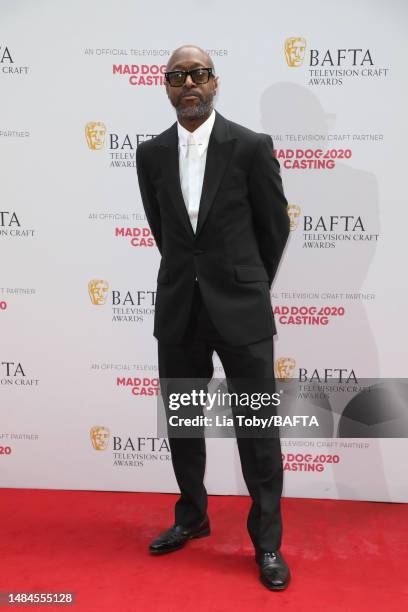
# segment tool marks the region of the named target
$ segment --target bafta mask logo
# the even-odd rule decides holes
[[[100,122],[88,122],[85,127],[85,133],[86,139],[89,149],[94,150],[98,150],[103,149],[106,132],[106,127],[104,123]]]
[[[110,432],[109,428],[102,426],[95,426],[90,429],[90,436],[93,448],[98,451],[106,450],[108,446],[110,436]]]
[[[93,279],[88,284],[88,290],[91,301],[93,305],[105,305],[109,286],[108,282],[100,279]]]
[[[293,204],[289,204],[287,208],[287,213],[289,217],[290,223],[290,230],[293,231],[297,229],[299,219],[301,212],[301,208],[297,205]]]
[[[285,55],[287,63],[289,67],[298,67],[302,66],[305,56],[306,47],[307,43],[305,38],[299,37],[290,37],[285,40]]]
[[[275,365],[276,377],[282,381],[286,381],[290,380],[293,376],[295,368],[296,363],[294,359],[289,357],[281,357],[276,360]]]

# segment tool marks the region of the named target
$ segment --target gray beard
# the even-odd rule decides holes
[[[202,118],[208,116],[211,112],[213,107],[213,103],[212,98],[205,101],[200,100],[198,104],[190,107],[175,107],[178,119],[195,119]]]

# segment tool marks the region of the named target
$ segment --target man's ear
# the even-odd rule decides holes
[[[216,76],[214,78],[214,88],[215,92],[217,92],[219,83],[219,78],[220,77]]]

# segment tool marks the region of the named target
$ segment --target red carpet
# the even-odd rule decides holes
[[[45,592],[74,591],[78,602],[66,610],[127,612],[138,611],[227,611],[268,609],[324,611],[376,610],[399,611],[408,610],[408,506],[398,504],[292,499],[283,499],[284,543],[282,549],[292,569],[292,583],[285,592],[270,592],[261,585],[246,528],[246,515],[250,499],[243,497],[210,497],[209,510],[213,533],[210,537],[190,542],[183,550],[161,557],[150,557],[146,551],[149,540],[172,523],[173,495],[155,494],[2,489],[1,494],[1,558],[0,591],[18,591]],[[19,610],[36,610],[37,606],[15,606]],[[40,609],[59,610],[64,609],[53,605]]]

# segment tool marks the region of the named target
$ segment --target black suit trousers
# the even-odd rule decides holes
[[[199,378],[209,382],[213,375],[212,355],[214,351],[218,354],[228,380],[241,377],[263,379],[273,377],[273,337],[268,337],[250,345],[230,346],[223,341],[211,320],[196,281],[188,328],[182,342],[178,344],[169,344],[159,341],[158,346],[159,375],[161,379],[182,378]],[[245,437],[237,436],[237,440],[243,476],[252,500],[247,523],[249,534],[256,550],[263,551],[277,551],[281,546],[282,526],[280,504],[283,476],[281,449],[279,437]],[[207,513],[207,494],[204,484],[206,453],[204,437],[187,438],[169,437],[174,472],[180,489],[180,496],[175,507],[175,523],[187,526],[197,525]]]

